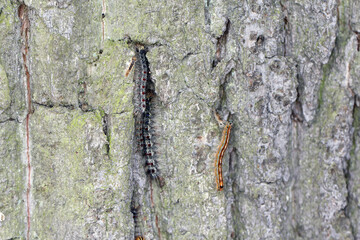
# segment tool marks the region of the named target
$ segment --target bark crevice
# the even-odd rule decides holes
[[[26,185],[26,210],[27,216],[26,231],[26,235],[28,240],[30,239],[31,219],[31,211],[32,211],[30,207],[31,203],[31,193],[32,183],[31,179],[32,173],[32,169],[30,151],[30,117],[33,111],[32,109],[31,88],[30,82],[29,61],[29,38],[30,30],[29,9],[27,5],[21,4],[18,9],[18,17],[20,18],[21,26],[20,32],[22,39],[22,48],[21,50],[22,54],[24,74],[25,74],[27,107],[27,111],[25,125],[25,131],[26,153],[26,159],[27,165],[26,172],[27,170]]]
[[[358,219],[356,219],[359,215],[359,209],[357,208],[356,199],[354,199],[354,195],[352,187],[354,183],[353,182],[351,169],[357,167],[355,162],[358,161],[356,149],[357,147],[357,139],[360,128],[359,120],[360,118],[360,108],[357,103],[358,96],[354,96],[354,101],[352,113],[352,120],[353,118],[352,126],[350,134],[352,139],[352,144],[350,152],[350,156],[346,160],[346,167],[343,168],[345,180],[347,193],[346,200],[346,205],[344,209],[345,216],[349,219],[351,232],[354,239],[357,238],[358,233],[357,233],[355,225]]]
[[[229,30],[230,32],[231,23],[229,18],[227,18],[225,24],[225,28],[221,36],[217,37],[216,40],[216,50],[214,59],[213,59],[211,68],[213,69],[222,61],[225,56],[226,52],[226,45],[228,40]]]
[[[283,56],[285,56],[286,58],[287,52],[287,44],[289,43],[289,39],[291,39],[290,35],[291,31],[290,30],[290,26],[289,21],[287,8],[283,2],[281,0],[280,3],[281,9],[283,13],[283,22],[284,26],[283,29],[284,33],[283,44]]]
[[[11,118],[7,118],[9,119],[2,120],[1,119],[0,124],[4,123],[9,122],[15,121],[18,122],[17,119]]]
[[[296,89],[297,95],[297,97],[295,101],[292,105],[291,112],[291,117],[292,121],[297,121],[295,122],[303,123],[304,119],[304,115],[302,107],[301,98],[301,89],[302,87],[301,82],[299,78],[299,72],[297,75],[298,83],[299,83]]]
[[[86,98],[87,90],[87,82],[85,81],[81,81],[79,84],[78,101],[78,107],[84,112],[94,112],[95,110],[95,108],[88,104],[87,97]]]
[[[33,105],[36,105],[42,107],[48,108],[50,109],[56,107],[60,107],[65,108],[69,110],[73,110],[76,109],[76,106],[70,104],[66,105],[68,104],[54,104],[50,102],[51,103],[41,103],[34,101],[33,100]]]
[[[106,149],[107,156],[110,158],[110,143],[111,139],[110,126],[110,119],[108,114],[104,113],[103,112],[102,120],[103,132],[106,137],[106,141],[107,140],[105,145]]]

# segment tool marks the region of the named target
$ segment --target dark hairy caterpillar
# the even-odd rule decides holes
[[[139,53],[140,57],[141,70],[140,73],[139,85],[140,99],[141,97],[140,105],[141,113],[144,113],[146,106],[146,94],[147,90],[148,72],[149,74],[148,67],[148,63],[145,55],[146,53],[146,51],[141,49]]]
[[[131,210],[131,211],[133,214],[134,224],[135,230],[134,234],[135,236],[135,240],[144,240],[146,239],[142,236],[141,225],[141,220],[139,219],[140,211],[140,206],[139,206],[135,208],[133,207]]]
[[[143,136],[144,140],[143,145],[143,154],[145,158],[145,159],[146,167],[145,165],[146,173],[153,179],[157,179],[159,176],[158,172],[157,165],[154,154],[153,147],[152,129],[151,112],[151,100],[147,98],[146,105],[146,109],[144,115],[143,128]]]
[[[146,105],[145,100],[146,102],[146,89],[148,74],[148,68],[147,61],[145,56],[146,52],[145,50],[140,50],[136,49],[136,56],[132,59],[136,59],[135,66],[135,71],[134,78],[135,86],[134,93],[135,91],[134,104],[135,108],[134,111],[134,115],[141,118],[141,114],[143,114],[145,110]]]
[[[136,74],[134,75],[135,87],[135,98],[134,102],[135,104],[134,115],[136,120],[135,125],[136,130],[135,134],[137,137],[139,144],[139,150],[141,151],[145,161],[145,172],[149,175],[151,179],[157,181],[160,187],[164,186],[165,183],[159,172],[157,161],[155,160],[153,131],[153,122],[152,122],[154,102],[155,93],[153,89],[155,84],[151,80],[149,66],[146,56],[146,50],[142,49],[140,50],[136,49],[136,56],[138,60],[136,63]]]

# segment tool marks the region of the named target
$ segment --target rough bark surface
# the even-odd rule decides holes
[[[153,239],[360,239],[360,4],[358,0],[268,0],[228,1],[216,0],[194,1],[42,0],[0,0],[0,214],[0,239],[133,239],[135,234]],[[123,76],[138,46],[145,47],[156,94],[152,120],[155,124],[156,159],[166,184],[163,188],[146,176],[142,159],[136,151],[133,78]],[[221,118],[233,120],[229,146],[224,157],[224,191],[215,191],[214,160],[223,129],[217,124],[214,111],[218,112]],[[131,209],[138,206],[134,222]]]

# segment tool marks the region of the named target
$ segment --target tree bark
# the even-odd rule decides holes
[[[216,0],[194,1],[38,0],[0,0],[0,239],[132,239],[136,236],[154,239],[360,239],[360,3],[356,0],[270,0],[226,1]],[[137,49],[145,49],[152,83],[151,131],[157,167],[165,183],[164,187],[146,174],[145,162],[138,144],[137,94],[138,62],[128,77],[124,76]],[[223,158],[224,191],[216,191],[214,164],[223,128],[218,119],[232,122],[228,147]]]

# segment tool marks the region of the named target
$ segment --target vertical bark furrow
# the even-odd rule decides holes
[[[18,15],[20,19],[21,23],[21,33],[23,45],[21,50],[22,54],[23,62],[23,69],[24,69],[27,100],[27,111],[25,123],[25,134],[26,149],[27,171],[26,186],[27,184],[26,195],[26,202],[27,224],[26,233],[27,239],[30,239],[31,215],[31,183],[32,171],[30,151],[30,129],[29,124],[30,120],[30,116],[32,113],[31,88],[30,83],[29,60],[29,35],[30,31],[29,8],[24,4],[20,4],[18,11]]]

